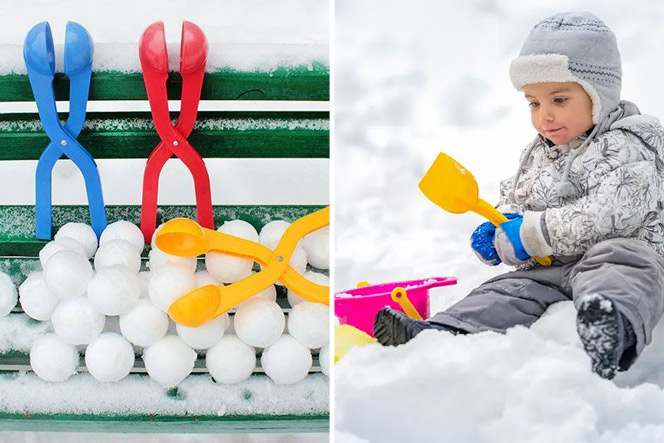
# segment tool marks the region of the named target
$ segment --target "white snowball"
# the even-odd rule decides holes
[[[54,334],[46,334],[35,341],[30,352],[30,362],[32,369],[38,377],[44,380],[52,382],[59,382],[64,381],[76,373],[79,361],[79,354],[75,346],[66,343]]]
[[[59,297],[65,299],[75,298],[86,293],[88,283],[93,279],[94,272],[88,259],[80,254],[70,250],[63,250],[55,253],[49,260],[43,274],[44,281],[50,292]]]
[[[194,273],[175,265],[166,265],[151,273],[148,289],[150,299],[155,306],[166,313],[171,304],[192,290],[196,289],[196,279]]]
[[[308,263],[319,269],[329,269],[330,260],[329,243],[329,226],[317,230],[307,235],[303,239],[302,244],[305,249]]]
[[[93,340],[102,332],[105,322],[105,316],[95,310],[88,299],[84,296],[61,301],[53,313],[51,320],[56,334],[65,342],[74,345],[81,345],[90,343]]]
[[[264,348],[270,346],[280,337],[284,330],[285,324],[285,316],[278,304],[269,300],[259,298],[248,301],[238,306],[234,319],[234,325],[237,336],[243,341],[251,346]]]
[[[272,345],[263,351],[261,359],[262,366],[266,373],[275,383],[280,385],[297,383],[305,378],[312,365],[312,357],[310,351],[302,345],[290,335],[284,334]]]
[[[60,300],[60,299],[51,293],[45,285],[42,272],[32,272],[19,287],[19,298],[23,311],[30,317],[36,320],[43,321],[49,321]]]
[[[197,265],[197,257],[181,257],[168,254],[156,247],[149,251],[149,263],[148,265],[151,271],[153,271],[168,264],[173,265],[177,265],[183,267],[191,272],[195,272]]]
[[[3,317],[9,314],[16,305],[18,297],[16,287],[13,282],[10,276],[5,273],[0,271],[0,317]]]
[[[166,335],[169,325],[168,315],[153,305],[149,299],[141,299],[138,303],[127,312],[121,315],[119,319],[119,324],[121,332],[129,341],[135,345],[145,347],[150,346],[162,339]]]
[[[255,262],[251,259],[216,253],[208,253],[205,258],[206,269],[214,279],[224,283],[232,283],[247,277],[251,274]],[[219,232],[256,242],[258,241],[258,234],[251,224],[241,220],[233,220],[225,223],[217,229]]]
[[[84,223],[77,223],[71,222],[65,224],[59,229],[54,238],[56,241],[63,237],[68,237],[78,241],[82,245],[86,252],[87,257],[90,259],[94,256],[98,246],[98,239],[92,227]]]
[[[93,307],[100,313],[111,316],[119,315],[125,312],[138,302],[140,295],[140,281],[138,275],[124,266],[116,265],[99,269],[88,285],[88,297]]]
[[[319,348],[329,343],[329,307],[320,303],[306,302],[302,302],[293,307],[288,316],[288,328],[289,334],[304,346],[311,349]]]
[[[209,272],[205,270],[202,270],[195,273],[197,284],[198,288],[209,285],[221,285],[222,283],[211,276]]]
[[[199,327],[188,327],[177,324],[176,329],[178,336],[188,345],[194,349],[202,350],[207,349],[213,346],[221,340],[228,325],[228,314],[224,314]]]
[[[321,273],[311,271],[307,271],[307,272],[303,274],[304,278],[314,283],[325,286],[329,286],[329,277]],[[306,300],[293,292],[289,289],[287,295],[288,301],[292,308],[299,303],[303,302]]]
[[[108,332],[102,334],[89,344],[85,352],[85,362],[89,372],[97,380],[103,382],[116,382],[126,377],[130,372],[133,367],[135,359],[134,350],[130,343],[118,334]]]
[[[124,240],[118,239],[109,240],[101,244],[95,256],[94,261],[95,269],[99,270],[105,267],[116,265],[121,265],[125,266],[137,274],[140,270],[141,262],[140,252],[137,252],[134,246],[130,243]]]
[[[329,377],[330,363],[329,357],[330,353],[329,352],[330,346],[331,345],[327,344],[321,348],[319,354],[319,361],[321,369],[324,374]]]
[[[70,237],[61,237],[46,244],[39,252],[39,258],[42,269],[45,269],[48,261],[55,253],[64,250],[70,250],[78,253],[87,259],[89,259],[87,252],[80,242]]]
[[[148,292],[149,285],[149,281],[151,277],[151,273],[147,271],[141,271],[138,275],[140,284],[140,288],[141,292],[140,297],[143,298],[147,298],[149,297]]]
[[[99,244],[102,246],[106,243],[113,240],[124,240],[130,243],[139,254],[143,251],[144,245],[144,237],[142,232],[139,227],[128,221],[121,220],[108,225],[101,235]]]
[[[245,380],[250,377],[256,366],[256,358],[255,349],[242,341],[236,335],[226,335],[214,346],[207,351],[206,356],[206,366],[210,373],[217,383],[228,384],[234,384]]]
[[[272,249],[276,246],[287,229],[291,224],[291,223],[281,220],[275,220],[264,225],[260,232],[259,237],[259,242],[263,245],[271,249]]]
[[[146,369],[151,378],[163,386],[168,388],[176,386],[190,374],[194,366],[197,355],[191,348],[186,345],[182,339],[174,335],[168,335],[153,345],[145,349],[143,356]]]

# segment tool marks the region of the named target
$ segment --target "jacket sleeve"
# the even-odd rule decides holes
[[[620,131],[609,136],[599,138],[578,161],[582,161],[583,173],[587,178],[585,182],[585,195],[567,205],[556,208],[548,208],[543,212],[528,212],[525,216],[527,250],[537,255],[569,255],[582,254],[595,244],[606,239],[622,237],[634,237],[642,227],[658,230],[658,207],[660,178],[654,161],[645,155],[646,149],[638,139],[630,134]]]

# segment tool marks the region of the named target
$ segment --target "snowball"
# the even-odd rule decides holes
[[[146,369],[151,378],[160,384],[165,387],[173,387],[177,385],[187,377],[192,372],[197,355],[191,348],[186,345],[182,339],[174,335],[168,335],[153,345],[145,349],[143,356]]]
[[[196,279],[194,273],[175,265],[165,265],[152,273],[149,283],[148,290],[150,299],[155,306],[166,313],[171,304],[192,290],[196,289]]]
[[[263,351],[261,359],[261,363],[266,374],[277,384],[292,384],[303,380],[307,375],[312,365],[312,357],[310,351],[302,345],[290,335],[284,334],[272,345]]]
[[[228,314],[224,314],[199,327],[188,327],[177,324],[176,329],[178,336],[188,345],[194,349],[204,350],[216,345],[223,336],[225,331],[228,326]]]
[[[202,270],[195,273],[197,284],[198,288],[208,285],[218,285],[222,284],[221,282],[212,277],[210,273],[206,270]]]
[[[212,376],[216,382],[226,384],[234,384],[246,380],[252,373],[256,366],[256,358],[255,349],[242,341],[236,335],[226,335],[215,345],[206,352],[206,366]]]
[[[329,286],[329,277],[321,273],[311,271],[307,271],[307,272],[303,274],[304,278],[314,283],[325,286]],[[306,300],[293,292],[289,289],[287,295],[288,301],[292,308],[299,303],[300,303]]]
[[[331,345],[327,344],[321,348],[319,354],[319,363],[322,371],[325,375],[329,377],[330,364],[329,355],[329,351]]]
[[[45,269],[48,261],[55,253],[64,250],[70,250],[78,253],[87,259],[90,258],[81,243],[76,240],[69,237],[61,237],[58,239],[47,243],[39,252],[39,258],[42,269]]]
[[[224,283],[232,283],[238,281],[251,275],[254,264],[252,259],[238,257],[224,254],[214,253],[208,253],[205,258],[206,268],[212,277]],[[241,220],[233,220],[225,223],[217,230],[226,234],[256,242],[258,242],[258,234],[251,224]]]
[[[270,285],[269,287],[255,295],[240,303],[238,306],[242,304],[250,301],[256,299],[264,299],[276,302],[277,296],[277,291],[275,285]]]
[[[55,235],[54,239],[57,241],[61,238],[66,237],[71,238],[79,242],[86,252],[86,254],[89,259],[93,257],[98,247],[98,241],[97,236],[92,227],[84,223],[78,223],[70,222],[62,226]]]
[[[285,232],[291,224],[291,223],[281,220],[275,220],[264,225],[259,235],[259,243],[273,250],[277,243],[278,244],[281,238]]]
[[[302,246],[304,247],[306,254],[308,263],[317,268],[322,269],[329,269],[330,260],[329,243],[329,226],[317,230],[305,236],[302,241]]]
[[[130,243],[134,249],[138,252],[139,256],[142,252],[144,247],[144,237],[142,232],[139,227],[128,221],[121,220],[108,225],[101,235],[99,243],[102,246],[109,241],[118,240],[124,240]]]
[[[237,336],[250,346],[266,348],[275,342],[284,331],[285,323],[285,316],[278,304],[269,300],[259,298],[248,301],[238,306],[234,319],[234,325]]]
[[[120,315],[137,303],[140,296],[140,281],[138,275],[124,266],[116,265],[99,269],[88,285],[88,297],[93,307],[100,313],[111,316]]]
[[[94,275],[92,267],[88,259],[84,256],[70,250],[63,250],[55,253],[49,260],[43,274],[44,282],[51,293],[61,298],[65,299],[74,298],[85,294],[88,284]]]
[[[306,302],[302,302],[293,307],[288,316],[288,328],[289,334],[304,346],[311,349],[319,348],[329,343],[329,307],[320,303]]]
[[[141,261],[140,252],[137,252],[134,246],[130,243],[124,240],[118,239],[113,239],[101,244],[95,256],[94,261],[95,269],[99,270],[100,268],[116,265],[123,265],[136,273],[140,272]]]
[[[16,305],[18,296],[17,295],[17,290],[10,276],[5,273],[0,271],[0,317],[3,317],[9,314]]]
[[[149,253],[149,263],[148,265],[151,271],[153,271],[168,264],[177,265],[183,267],[191,272],[195,272],[197,265],[197,257],[181,257],[168,254],[155,247]]]
[[[103,382],[116,382],[126,377],[130,372],[133,367],[135,359],[134,350],[130,343],[118,334],[108,332],[102,334],[89,344],[85,352],[85,362],[89,372],[97,380]]]
[[[151,273],[147,271],[142,271],[138,274],[140,285],[140,291],[141,289],[140,297],[143,298],[147,298],[149,297],[148,293],[149,281],[151,277]]]
[[[42,272],[32,272],[19,287],[19,298],[23,311],[30,317],[36,320],[43,321],[49,321],[60,300],[60,299],[51,293],[45,285]]]
[[[89,300],[85,296],[74,298],[61,301],[53,313],[51,320],[56,334],[65,342],[74,345],[79,345],[88,344],[102,332],[105,322],[105,316],[95,310]]]
[[[127,312],[121,315],[119,319],[119,324],[121,332],[129,341],[135,345],[145,347],[150,346],[160,340],[166,335],[169,325],[168,315],[153,305],[149,299],[141,299],[138,303]]]
[[[44,380],[52,382],[59,382],[64,381],[76,373],[79,361],[79,355],[75,346],[66,343],[54,334],[46,334],[35,341],[30,351],[30,365],[37,376]]]

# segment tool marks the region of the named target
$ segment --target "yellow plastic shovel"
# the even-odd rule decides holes
[[[279,280],[301,297],[310,301],[329,305],[329,287],[316,284],[306,279],[289,265],[290,258],[299,240],[306,235],[329,224],[329,206],[295,221],[288,227],[274,251],[258,243],[202,227],[194,221],[186,218],[178,218],[168,221],[157,233],[155,243],[160,250],[172,255],[190,257],[215,252],[252,259],[260,263],[263,267],[261,271],[239,281],[228,285],[207,285],[189,292],[169,306],[169,314],[174,321],[184,326],[192,327],[199,326],[226,312],[243,301],[257,294]]]
[[[449,212],[459,214],[471,211],[486,218],[496,226],[509,220],[503,214],[484,200],[479,197],[478,185],[473,175],[464,167],[446,154],[441,152],[431,166],[420,182],[419,187],[426,197],[443,209]],[[534,257],[542,266],[549,266],[552,261],[551,257]]]
[[[335,335],[334,352],[334,361],[335,363],[349,352],[352,347],[359,346],[364,346],[370,344],[378,344],[377,340],[364,332],[350,325],[335,325],[334,331]]]

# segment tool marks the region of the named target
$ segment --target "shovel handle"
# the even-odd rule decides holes
[[[478,198],[478,202],[476,206],[473,211],[474,212],[486,218],[493,224],[496,226],[508,221],[507,217],[506,217],[494,207],[481,198]],[[550,266],[552,262],[552,258],[549,256],[545,257],[533,257],[540,265],[545,266]]]

